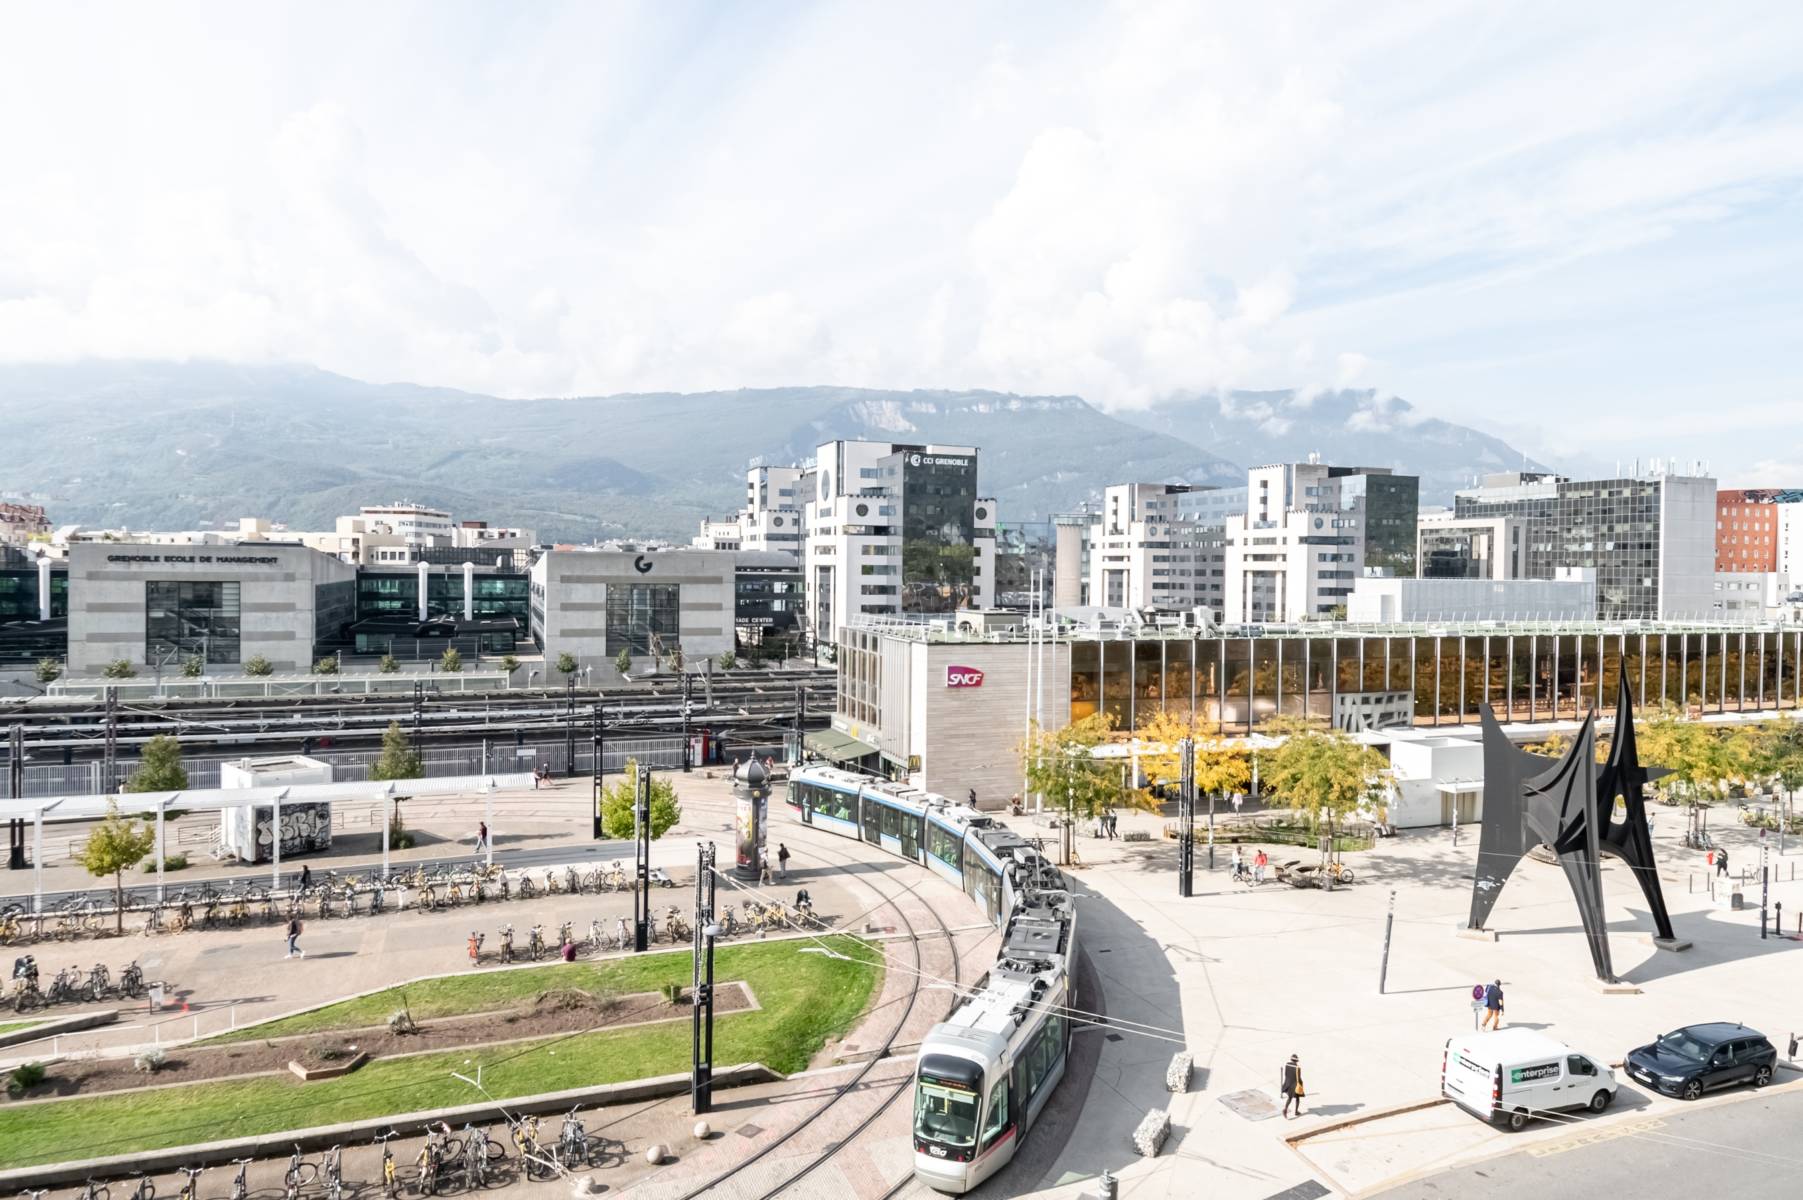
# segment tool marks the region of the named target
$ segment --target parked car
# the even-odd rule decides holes
[[[1776,1049],[1762,1033],[1736,1023],[1706,1023],[1679,1028],[1629,1052],[1625,1063],[1631,1078],[1661,1093],[1693,1101],[1705,1092],[1746,1082],[1762,1088],[1771,1082],[1777,1057]]]
[[[1520,1131],[1536,1115],[1563,1110],[1588,1109],[1599,1114],[1611,1104],[1618,1086],[1613,1073],[1600,1058],[1578,1052],[1560,1041],[1528,1028],[1467,1033],[1447,1040],[1443,1053],[1441,1092],[1464,1110],[1489,1122]]]

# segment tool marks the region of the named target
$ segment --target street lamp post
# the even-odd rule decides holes
[[[698,1115],[711,1111],[711,1066],[713,1054],[714,994],[714,947],[718,929],[714,917],[716,881],[715,866],[716,846],[709,840],[698,844],[693,961],[692,1032],[692,1077],[691,1092],[693,1111]]]

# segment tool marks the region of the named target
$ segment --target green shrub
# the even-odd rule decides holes
[[[45,1080],[48,1071],[43,1064],[32,1062],[15,1067],[10,1073],[7,1087],[8,1095],[17,1098]]]

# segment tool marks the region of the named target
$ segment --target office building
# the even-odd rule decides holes
[[[803,568],[808,597],[807,625],[814,638],[829,641],[847,622],[868,617],[914,618],[990,606],[994,595],[996,502],[978,493],[978,451],[976,447],[837,440],[818,447],[813,464],[802,470],[793,483],[803,519]]]
[[[1186,517],[1180,502],[1211,490],[1190,485],[1134,483],[1106,487],[1099,522],[1090,528],[1088,598],[1102,607],[1182,612],[1204,607],[1218,621],[1223,612],[1226,565],[1224,526]],[[1207,512],[1199,505],[1190,512]]]
[[[687,548],[651,552],[617,551],[551,551],[541,555],[530,570],[530,633],[549,660],[568,652],[585,667],[612,664],[623,650],[635,659],[666,658],[680,648],[685,658],[711,657],[735,649],[736,554]]]
[[[1418,479],[1393,475],[1385,468],[1332,467],[1311,458],[1310,462],[1259,467],[1249,471],[1246,512],[1229,518],[1226,526],[1224,618],[1228,623],[1329,619],[1342,614],[1355,580],[1369,571],[1414,574]],[[1367,522],[1375,514],[1379,522],[1376,541],[1367,539]]]
[[[1417,563],[1421,579],[1464,579],[1507,580],[1521,578],[1523,570],[1522,521],[1509,516],[1459,518],[1451,508],[1420,513],[1417,528]]]
[[[1715,612],[1716,489],[1713,478],[1672,473],[1656,465],[1653,472],[1636,477],[1579,481],[1545,473],[1506,473],[1484,477],[1478,486],[1455,494],[1456,518],[1512,518],[1521,524],[1521,578],[1552,579],[1562,567],[1590,568],[1597,573],[1598,617],[1605,620],[1699,618]]]
[[[382,529],[413,545],[429,546],[454,544],[454,524],[449,512],[409,502],[400,502],[386,505],[361,507],[358,514],[370,527]]]
[[[1776,501],[1781,493],[1771,489],[1721,489],[1716,492],[1715,531],[1715,571],[1730,573],[1763,573],[1778,571],[1779,511]]]
[[[691,539],[691,548],[718,551],[738,551],[742,546],[741,523],[739,518],[723,519],[705,517],[700,521],[698,534]]]
[[[1790,587],[1803,587],[1803,491],[1790,491],[1783,494],[1783,498],[1774,504],[1777,518],[1776,549],[1776,569]]]
[[[1090,551],[1095,515],[1087,512],[1056,514],[1052,517],[1053,535],[1053,583],[1052,605],[1056,608],[1072,608],[1088,605]]]

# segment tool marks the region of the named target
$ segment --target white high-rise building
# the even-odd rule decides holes
[[[813,464],[801,470],[793,485],[802,516],[804,583],[808,598],[807,624],[818,640],[836,641],[839,630],[865,617],[927,617],[991,605],[995,594],[995,501],[977,494],[978,449],[974,447],[835,440],[818,446]]]
[[[454,524],[450,513],[410,502],[402,502],[380,506],[364,506],[358,511],[372,529],[379,529],[394,534],[410,545],[427,546],[451,546],[455,544]]]
[[[1185,485],[1134,483],[1106,487],[1099,524],[1090,527],[1089,602],[1098,606],[1181,612],[1205,606],[1220,620],[1223,610],[1225,574],[1224,515],[1212,523],[1187,514],[1207,509],[1186,504],[1195,496],[1214,490]]]
[[[1347,602],[1364,561],[1364,517],[1362,500],[1343,508],[1340,483],[1346,474],[1324,464],[1314,462],[1258,467],[1248,472],[1247,512],[1229,519],[1226,528],[1226,578],[1224,618],[1227,623],[1288,622],[1327,618]]]

